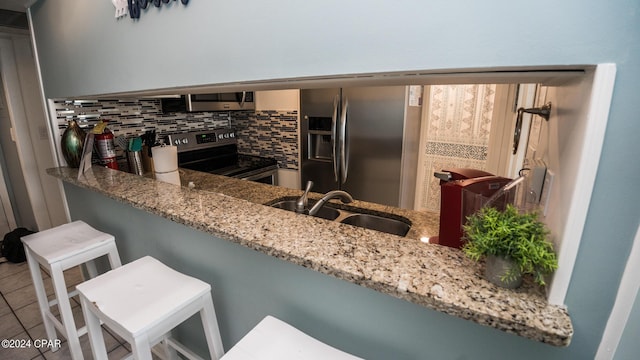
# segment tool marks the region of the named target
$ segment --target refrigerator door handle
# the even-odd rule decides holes
[[[340,120],[340,148],[341,166],[340,170],[341,174],[341,183],[345,183],[347,179],[349,164],[349,143],[347,139],[347,120],[348,100],[346,97],[343,99],[343,103],[342,110]]]
[[[337,154],[338,156],[338,151],[337,147],[339,143],[338,142],[337,126],[338,117],[337,119],[338,113],[338,94],[334,99],[332,121],[331,135],[332,155],[332,159],[334,174],[334,178],[337,183],[339,181],[338,172],[338,161]]]

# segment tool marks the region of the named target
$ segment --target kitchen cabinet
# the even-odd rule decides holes
[[[256,111],[275,110],[292,110],[299,111],[299,90],[295,89],[289,90],[258,91],[255,93]]]

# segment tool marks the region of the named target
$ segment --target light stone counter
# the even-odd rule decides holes
[[[292,263],[399,298],[428,308],[537,341],[559,346],[568,346],[574,331],[566,309],[548,304],[541,289],[528,280],[519,290],[501,289],[482,278],[482,265],[469,260],[459,250],[437,245],[424,244],[418,240],[421,236],[436,235],[438,230],[438,214],[411,211],[357,201],[349,205],[404,216],[412,221],[412,230],[404,238],[273,208],[262,205],[279,198],[300,195],[301,191],[184,170],[180,170],[183,185],[193,181],[195,189],[159,182],[148,178],[94,166],[78,180],[77,169],[63,168],[48,169],[49,174],[66,182],[91,190],[132,206]]]

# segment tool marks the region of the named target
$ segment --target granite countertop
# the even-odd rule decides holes
[[[483,279],[483,265],[466,258],[460,250],[421,242],[420,238],[438,233],[438,214],[412,211],[358,201],[348,205],[367,209],[372,212],[384,212],[406,217],[412,221],[412,228],[405,238],[290,212],[263,205],[276,199],[300,195],[302,191],[180,169],[182,185],[193,182],[194,187],[178,186],[123,172],[95,166],[78,179],[77,169],[64,167],[48,169],[48,174],[67,182],[99,193],[135,207],[264,253],[428,308],[537,341],[557,346],[568,346],[574,331],[566,308],[548,304],[542,288],[527,280],[520,289],[514,290],[500,288]],[[310,199],[321,195],[312,194]]]
[[[280,199],[295,199],[301,195],[303,191],[288,188],[238,180],[216,175],[185,169],[180,169],[181,184],[186,187],[191,181],[195,189],[216,192],[255,203],[269,205]],[[343,204],[337,200],[330,201],[332,207],[349,211],[360,211],[365,208],[367,213],[391,215],[410,220],[411,227],[406,237],[407,239],[418,240],[422,238],[437,235],[439,230],[439,214],[434,212],[420,212],[407,210],[385,205],[356,200],[351,203]],[[312,200],[319,200],[324,194],[310,192],[308,198]]]

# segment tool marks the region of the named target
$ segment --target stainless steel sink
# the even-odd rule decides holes
[[[335,220],[340,216],[340,212],[338,210],[325,206],[320,208],[319,212],[314,217],[319,217],[328,220]],[[283,200],[270,204],[270,206],[290,211],[295,211],[296,205],[296,200]],[[311,206],[316,202],[311,200],[310,199],[309,204]]]
[[[346,217],[340,221],[342,223],[365,228],[401,236],[406,236],[411,226],[403,221],[385,217],[369,214],[357,213],[359,214],[353,214]]]
[[[409,220],[399,216],[390,214],[387,216],[381,213],[374,214],[364,213],[368,210],[351,207],[346,210],[342,208],[336,209],[334,204],[325,204],[315,216],[320,218],[345,224],[364,228],[401,236],[406,236],[411,227],[411,223]],[[289,211],[295,211],[296,198],[281,198],[265,204],[265,205]],[[317,201],[309,198],[309,206],[312,207]]]

